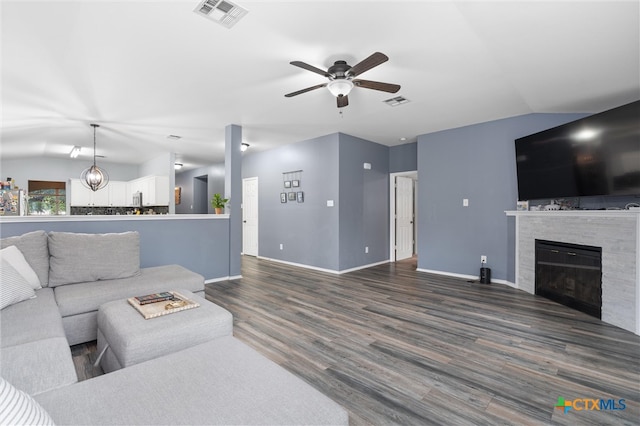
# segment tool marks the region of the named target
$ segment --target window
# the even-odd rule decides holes
[[[65,182],[46,181],[42,181],[28,180],[28,215],[66,215],[66,186]]]

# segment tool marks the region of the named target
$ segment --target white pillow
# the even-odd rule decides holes
[[[34,290],[24,277],[3,258],[0,261],[0,309],[31,298],[36,296]]]
[[[0,376],[0,425],[54,425],[53,421],[47,412],[32,398],[27,394],[17,389]]]
[[[26,260],[23,254],[16,246],[12,245],[0,250],[0,258],[4,259],[19,273],[27,280],[34,290],[42,288],[40,281],[37,275]]]

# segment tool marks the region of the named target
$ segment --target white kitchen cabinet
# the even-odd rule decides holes
[[[89,207],[93,207],[100,206],[104,207],[109,206],[127,206],[125,195],[126,187],[126,182],[110,181],[106,187],[95,192],[83,185],[81,179],[70,179],[70,206]]]
[[[130,193],[141,192],[142,196],[143,206],[169,206],[169,180],[168,176],[146,176],[128,182]]]
[[[116,207],[120,207],[127,206],[131,202],[131,198],[127,189],[127,182],[121,181],[112,181],[107,185],[109,200],[109,206]]]
[[[108,206],[109,196],[108,190],[104,188],[95,192],[83,185],[81,179],[70,179],[71,194],[70,201],[70,206]]]
[[[91,190],[83,186],[79,179],[70,179],[70,206],[92,206],[92,197]]]

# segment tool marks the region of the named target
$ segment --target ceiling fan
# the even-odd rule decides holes
[[[387,92],[391,93],[395,93],[400,90],[400,85],[367,80],[354,79],[359,75],[385,62],[389,59],[384,53],[376,52],[352,67],[342,60],[335,61],[335,63],[325,71],[313,66],[300,61],[292,61],[290,64],[316,73],[328,78],[330,81],[326,83],[317,85],[286,94],[285,97],[291,97],[317,89],[325,87],[337,98],[337,107],[341,108],[348,105],[348,94],[354,86],[359,87]]]

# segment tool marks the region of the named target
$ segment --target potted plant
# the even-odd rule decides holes
[[[214,209],[216,214],[222,214],[226,203],[228,203],[229,199],[223,198],[222,198],[221,194],[217,193],[212,197],[211,204]]]

